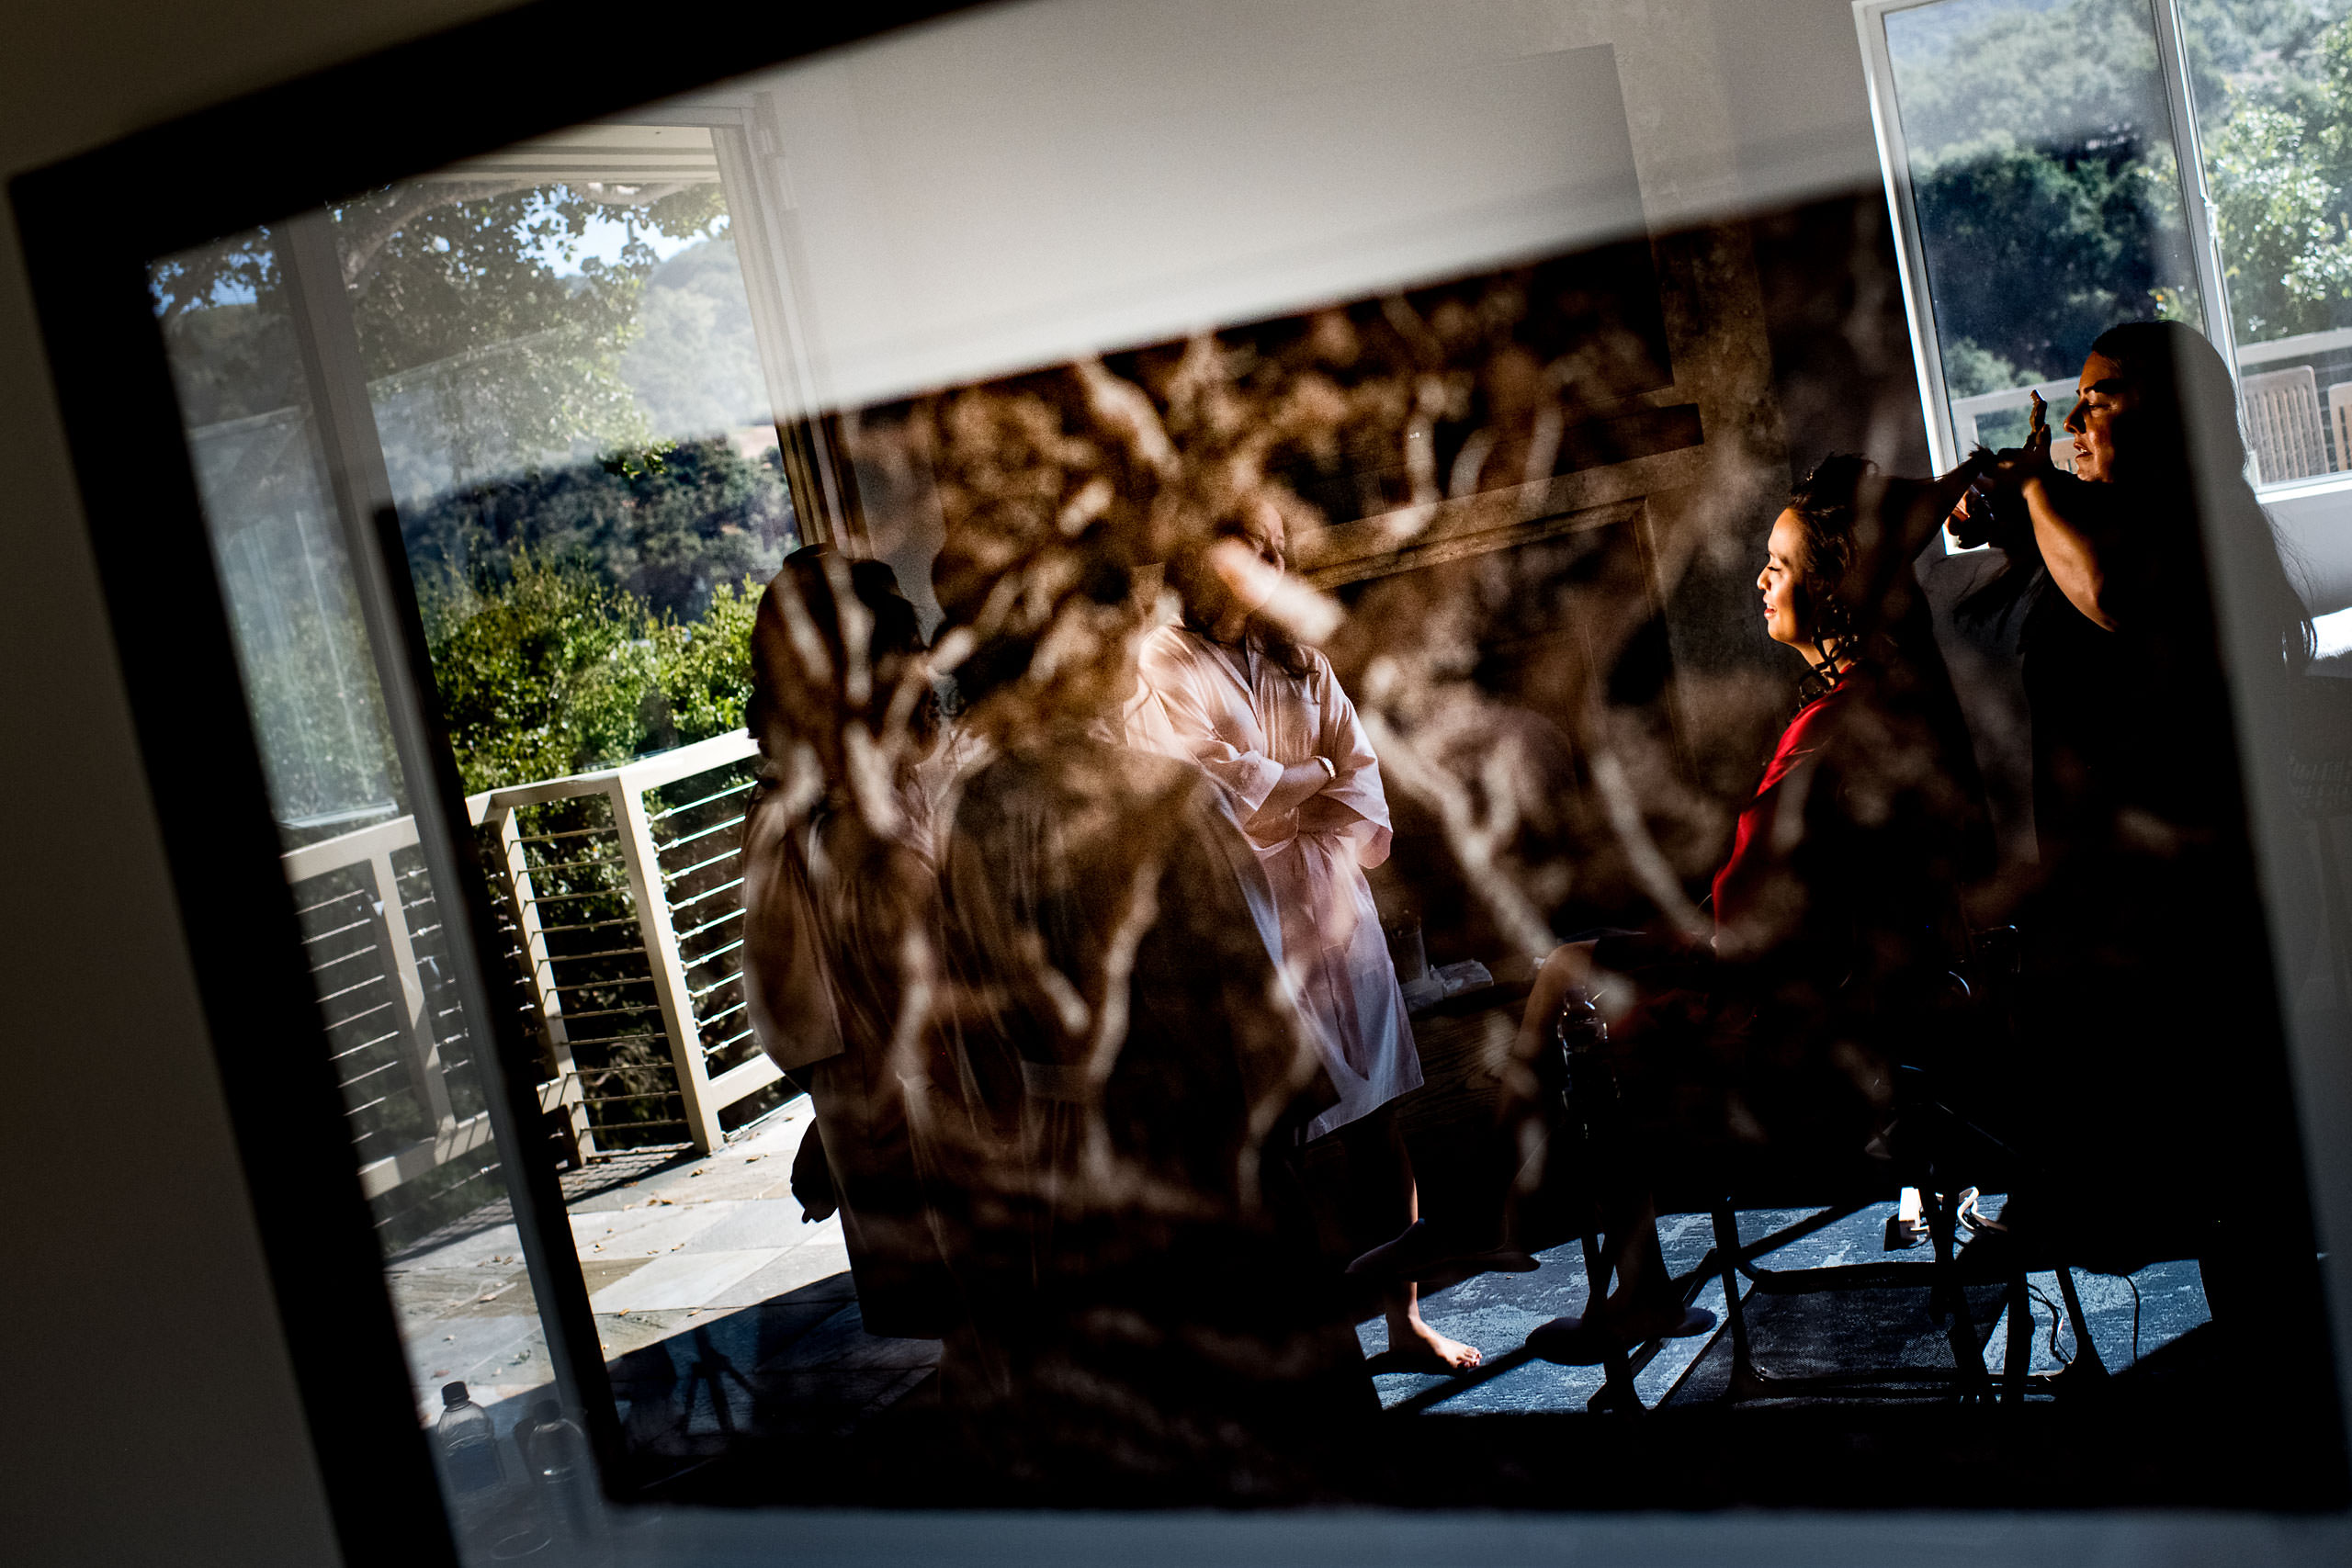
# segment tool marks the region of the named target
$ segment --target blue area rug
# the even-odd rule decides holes
[[[1424,1298],[1423,1315],[1439,1331],[1480,1348],[1486,1364],[1459,1375],[1393,1373],[1375,1378],[1384,1407],[1401,1414],[1581,1413],[1603,1384],[1600,1367],[1560,1367],[1533,1359],[1522,1348],[1529,1332],[1554,1317],[1583,1311],[1588,1288],[1581,1247],[1573,1243],[1538,1255],[1542,1268],[1534,1273],[1481,1275]],[[1953,1364],[1945,1330],[1929,1314],[1929,1292],[1924,1281],[1918,1286],[1770,1297],[1749,1288],[1742,1294],[1756,1360],[1770,1372],[1796,1376],[1907,1369],[1948,1371]],[[2076,1286],[2098,1354],[2109,1371],[2123,1375],[2209,1318],[2195,1262],[2156,1264],[2127,1278],[2075,1273]],[[1713,1337],[1669,1342],[1634,1381],[1645,1405],[1704,1406],[1722,1400],[1730,1380],[1730,1340],[1721,1324]],[[1893,1203],[1876,1204],[1791,1242],[1756,1260],[1759,1268],[1799,1269],[1887,1261],[1925,1263],[1928,1249],[1885,1252],[1883,1238]],[[2076,1356],[2074,1332],[2064,1320],[2055,1274],[2033,1274],[2034,1373],[2055,1372]],[[1659,1220],[1661,1246],[1670,1268],[1679,1274],[1699,1266],[1712,1245],[1713,1230],[1706,1214],[1677,1214]],[[1988,1285],[1969,1292],[1973,1325],[1989,1370],[2001,1367],[2007,1337],[2001,1288]],[[1744,1211],[1738,1217],[1742,1241],[1750,1243],[1812,1218],[1813,1210]],[[1385,1325],[1375,1317],[1358,1329],[1367,1356],[1387,1348]],[[1884,1402],[1884,1393],[1860,1392],[1769,1403]],[[1710,1278],[1694,1303],[1724,1316],[1723,1287]],[[1928,1388],[1923,1397],[1950,1397],[1944,1390]],[[1998,1199],[1986,1199],[1984,1207],[1997,1214]]]

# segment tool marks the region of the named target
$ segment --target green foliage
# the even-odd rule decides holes
[[[2153,29],[2145,0],[2073,0],[2054,6],[2026,6],[2008,0],[1962,0],[1957,4],[1893,13],[1887,19],[1905,136],[1916,158],[1939,165],[1969,160],[2003,148],[2109,152],[2160,144],[2168,137]]]
[[[1955,0],[1892,15],[1887,21],[1949,377],[1956,396],[2065,375],[2104,327],[2130,318],[2200,319],[2151,20],[2143,0]],[[2181,13],[2239,336],[2252,342],[2352,322],[2352,31],[2342,21],[2352,0],[2185,0]]]
[[[2021,371],[2019,381],[2049,378],[2079,362],[2092,340],[2110,324],[2154,314],[2158,288],[2177,288],[2195,274],[2174,200],[2169,161],[2132,155],[2065,157],[2007,146],[1943,164],[1915,186],[1939,325],[1949,341],[1968,340],[1989,357]]]
[[[715,183],[689,186],[657,199],[645,210],[648,224],[665,237],[683,239],[718,234],[726,229],[729,219],[721,186]]]
[[[565,456],[652,446],[656,435],[622,368],[641,332],[641,305],[657,260],[646,232],[688,239],[723,233],[727,217],[718,186],[688,186],[639,209],[560,185],[510,189],[418,183],[377,190],[336,209],[337,241],[365,367],[379,398],[425,399],[436,465],[467,475]],[[296,403],[299,364],[287,326],[277,244],[266,230],[174,255],[150,270],[157,315],[196,375],[181,378],[189,423],[200,426]],[[593,222],[619,222],[627,235],[616,262],[580,254]]]
[[[715,588],[707,610],[699,621],[666,626],[662,645],[660,689],[666,702],[668,744],[683,744],[742,727],[751,691],[750,639],[762,587],[748,580]]]
[[[2212,129],[2228,118],[2233,94],[2245,101],[2286,103],[2308,93],[2312,82],[2316,47],[2322,35],[2352,10],[2352,0],[2181,0],[2180,8],[2200,126]]]
[[[636,751],[643,699],[654,682],[653,624],[641,603],[573,565],[546,561],[519,551],[505,581],[433,594],[424,603],[427,637],[445,718],[469,791],[554,777],[624,760]]]
[[[463,584],[447,576],[429,582],[423,596],[427,638],[445,718],[467,790],[472,792],[612,766],[639,755],[741,728],[749,694],[749,635],[760,589],[754,582],[724,585],[713,593],[711,614],[699,623],[682,624],[597,577],[580,562],[549,558],[518,547],[504,575]]]
[[[2242,341],[2256,342],[2339,326],[2352,320],[2352,23],[2340,22],[2315,35],[2297,72],[2230,90],[2227,117],[2207,142],[2209,174],[2229,278],[2233,327]]]
[[[2069,147],[2085,141],[2122,140],[2151,146],[2166,141],[2171,128],[2160,92],[2150,92],[2156,68],[2153,27],[2145,0],[1949,0],[1888,17],[1906,138],[1914,148],[1941,155],[1995,140],[2045,149]],[[2311,55],[2319,35],[2347,13],[2347,0],[2181,0],[2178,7],[2201,124],[2211,128],[2226,117],[2229,95],[2252,93],[2267,101],[2306,89],[2312,73]]]
[[[1943,364],[1949,395],[1957,398],[2011,388],[2036,379],[2035,372],[2026,371],[1963,336],[1944,344]]]
[[[638,306],[655,257],[632,225],[617,264],[588,256],[573,276],[560,276],[548,262],[584,237],[591,219],[609,209],[561,186],[418,207],[413,187],[394,187],[354,202],[339,215],[355,281],[353,310],[370,382],[426,370],[453,472],[473,473],[507,453],[528,455],[648,444],[651,431],[620,372],[622,355],[639,333]],[[474,361],[494,351],[494,374],[465,374]]]
[[[748,460],[725,438],[709,438],[523,475],[445,496],[428,508],[403,514],[409,558],[421,579],[449,570],[467,580],[504,576],[522,551],[571,562],[649,604],[655,613],[683,618],[700,615],[718,584],[771,576],[797,540],[780,466],[772,453],[763,463]]]
[[[161,321],[186,425],[197,430],[298,406],[301,400],[299,351],[276,272],[275,249],[265,233],[244,243],[221,246],[168,261],[152,268]]]

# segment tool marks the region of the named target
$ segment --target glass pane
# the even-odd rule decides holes
[[[381,474],[399,513],[463,779],[478,790],[565,779],[662,752],[663,775],[618,793],[566,786],[519,807],[484,800],[482,839],[507,964],[490,1005],[520,1007],[536,1021],[539,1122],[582,1214],[581,1251],[597,1287],[621,1280],[623,1190],[777,1106],[786,1092],[743,1020],[733,845],[750,774],[741,737],[752,596],[797,538],[722,197],[705,132],[663,131],[689,141],[686,176],[666,186],[450,178],[395,188],[293,222],[329,226],[344,310],[302,314],[279,231],[258,231],[158,263],[151,273],[287,854],[320,1007],[425,1421],[445,1424],[445,1389],[458,1383],[483,1412],[496,1463],[461,1454],[446,1472],[475,1550],[546,1533],[550,1499],[524,1485],[552,1370],[484,1100],[480,1019],[469,1021],[382,700],[330,468],[318,407],[338,362],[375,423],[354,468]],[[609,1314],[616,1372],[651,1454],[692,1452],[658,1416],[693,1356],[719,1356],[706,1328],[668,1359],[671,1319],[634,1297]],[[681,1048],[730,1092],[690,1105],[676,1067]],[[655,996],[673,964],[685,993],[676,1022]],[[659,935],[640,919],[648,879],[663,915]],[[323,331],[342,352],[303,359]],[[705,766],[673,761],[716,738]]]
[[[2341,148],[2352,118],[2352,62],[2340,0],[2316,5],[2269,1],[2197,13],[2188,34],[2199,127],[2259,482],[2267,487],[2308,481],[2352,468],[2343,419],[2352,405],[2352,245],[2344,222],[2346,201]],[[2290,502],[2286,520],[2309,555],[2341,519],[2341,505],[2323,515]],[[2346,597],[2341,571],[2328,564],[2314,582],[2317,613],[2337,610]]]
[[[293,329],[272,238],[258,231],[243,243],[227,243],[161,263],[152,271],[156,310],[167,340],[198,481],[212,528],[251,699],[255,705],[276,812],[289,849],[402,810],[374,670],[348,585],[349,565],[325,479],[307,390],[300,379]]]
[[[2054,5],[2009,0],[1943,0],[1886,13],[1884,22],[1933,316],[1958,447],[2017,446],[2025,433],[2030,389],[2072,380],[2094,338],[2120,321],[2158,318],[2200,323],[2202,315],[2153,19],[2146,0],[2067,0]]]
[[[498,1198],[502,1186],[486,1110],[479,1031],[457,996],[437,895],[418,852],[408,786],[386,718],[376,656],[360,616],[347,530],[330,485],[314,389],[303,371],[280,231],[259,231],[160,262],[151,275],[263,760],[269,778],[326,1038],[346,1100],[354,1145],[387,1258],[397,1258],[419,1238]],[[543,1350],[534,1359],[538,1382],[548,1374]]]
[[[2040,900],[2070,845],[2039,803],[2082,775],[2033,749],[2129,699],[2132,789],[2188,775],[2170,713],[2117,688],[2054,708],[2021,674],[2015,595],[1963,624],[1995,562],[1920,555],[1953,498],[1892,475],[1924,465],[1885,209],[1875,189],[1704,220],[1647,219],[1642,171],[1684,168],[1653,57],[1514,34],[1421,79],[1457,26],[1413,34],[1412,93],[1371,93],[1329,38],[1266,27],[1247,47],[1148,49],[1149,91],[1121,76],[1134,42],[1119,6],[983,11],[404,180],[154,270],[323,1016],[368,1177],[421,1416],[470,1560],[547,1551],[582,1526],[555,1387],[584,1390],[616,1495],[662,1507],[1871,1506],[1945,1477],[1951,1501],[2324,1506],[2345,1495],[2324,1380],[2248,1379],[2233,1362],[2217,1269],[2245,1266],[2266,1342],[2320,1362],[2267,963],[2231,735],[2218,717],[2177,831],[2135,794],[2085,838],[2135,896],[2095,941]],[[1942,0],[1891,17],[1904,121],[1956,419],[1990,442],[2018,428],[2018,387],[2065,375],[2108,325],[2197,309],[2145,6]],[[461,946],[347,542],[390,506],[494,929]],[[2229,710],[2216,641],[2165,646],[2191,708]],[[1628,1436],[1634,1404],[1667,1448],[1729,1435],[1768,1459],[1695,1470]],[[2178,987],[2227,988],[2222,1067]],[[2165,589],[2191,635],[2211,626],[2201,578]],[[2304,940],[2301,996],[2335,998],[2325,944]],[[510,1145],[487,1136],[489,1095],[521,1077]]]
[[[778,447],[724,203],[716,182],[625,187],[587,181],[506,188],[458,173],[376,193],[337,212],[337,234],[386,462],[423,590],[435,594],[510,576],[517,553],[585,567],[662,615],[691,624],[707,611],[715,590],[768,577],[794,540]]]

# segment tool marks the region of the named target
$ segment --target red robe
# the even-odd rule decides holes
[[[1801,886],[1792,882],[1790,859],[1804,837],[1806,794],[1815,771],[1805,766],[1829,745],[1855,688],[1848,683],[1804,706],[1786,727],[1750,803],[1739,813],[1731,853],[1714,877],[1713,904],[1719,952],[1724,956],[1753,957],[1789,932],[1799,912],[1787,906]]]

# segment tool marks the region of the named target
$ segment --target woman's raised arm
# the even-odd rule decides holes
[[[2051,581],[2080,613],[2105,630],[2115,631],[2118,625],[2107,594],[2109,574],[2098,540],[2079,521],[2084,487],[2070,479],[2062,481],[2055,474],[2030,476],[2020,488]],[[2070,501],[2078,517],[2067,516]]]
[[[2109,592],[2109,564],[2103,557],[2103,542],[2088,524],[2092,512],[2090,487],[2055,469],[2049,457],[2052,436],[2048,426],[2046,404],[2037,392],[2032,395],[2031,426],[2022,449],[2002,453],[1998,471],[2002,482],[2014,487],[2031,521],[2035,540],[2052,581],[2081,614],[2106,631],[2118,629]]]

